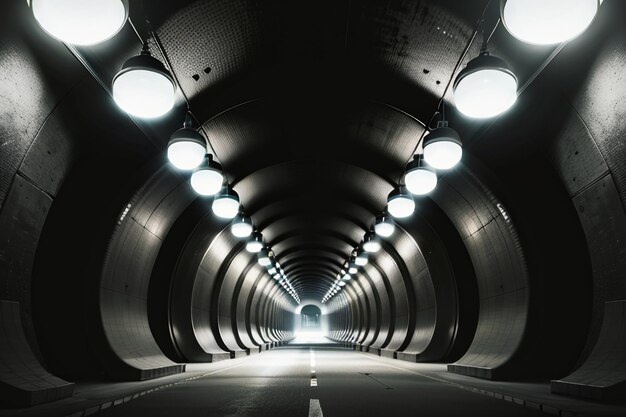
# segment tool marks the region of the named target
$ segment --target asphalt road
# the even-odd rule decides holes
[[[232,416],[310,417],[414,416],[489,416],[508,417],[546,415],[521,406],[464,390],[448,383],[409,372],[380,360],[376,360],[370,355],[326,345],[309,346],[299,345],[284,347],[257,355],[214,374],[157,391],[99,413],[104,416],[149,416],[153,417]]]

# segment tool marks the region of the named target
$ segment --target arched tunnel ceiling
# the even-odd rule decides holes
[[[26,1],[5,2],[9,13],[0,14],[0,61],[3,117],[0,176],[0,267],[2,300],[16,301],[11,325],[28,338],[7,356],[9,365],[23,363],[23,352],[32,349],[29,362],[42,365],[34,374],[12,367],[3,382],[52,374],[68,381],[142,380],[184,371],[183,363],[240,357],[291,339],[297,329],[297,297],[290,297],[291,285],[275,280],[211,209],[211,198],[199,198],[190,187],[188,174],[168,165],[165,148],[171,133],[180,127],[188,103],[199,128],[267,243],[272,247],[304,304],[319,305],[348,255],[382,209],[426,127],[433,127],[435,107],[443,100],[447,118],[463,139],[464,159],[453,171],[439,172],[437,189],[420,200],[413,216],[397,221],[396,233],[382,240],[383,250],[368,259],[337,296],[322,304],[329,337],[377,354],[411,361],[448,363],[448,372],[497,380],[557,381],[559,389],[603,393],[593,382],[613,376],[596,367],[597,354],[611,350],[626,292],[625,146],[623,70],[626,30],[621,20],[626,4],[618,0],[604,2],[596,21],[578,38],[553,48],[524,45],[497,23],[499,1],[407,0],[292,2],[239,0],[150,2],[131,0],[131,20],[116,36],[97,46],[75,47],[49,37],[35,21]],[[518,77],[520,97],[515,107],[500,117],[476,122],[457,114],[449,86],[459,69],[477,54],[480,37],[473,28],[484,10],[490,52],[504,58]],[[138,52],[147,16],[159,37],[149,41],[153,54],[168,65],[181,84],[174,110],[161,119],[137,120],[120,110],[109,95],[112,78],[125,60]],[[609,360],[624,364],[618,354]]]
[[[442,95],[448,78],[472,31],[474,23],[482,12],[485,1],[455,2],[374,2],[322,1],[307,5],[278,2],[265,2],[261,5],[251,1],[183,2],[176,5],[150,9],[152,21],[158,23],[159,33],[173,61],[175,70],[181,74],[183,87],[198,103],[206,103],[225,89],[236,88],[242,80],[251,82],[245,86],[261,95],[276,94],[276,88],[291,85],[296,92],[313,92],[324,86],[330,91],[345,84],[338,74],[369,84],[368,90],[383,87],[367,76],[381,71],[396,75],[401,82],[406,81],[415,89],[431,94],[431,98],[419,100],[416,105],[430,113],[437,96]],[[202,72],[208,65],[212,69],[208,77]],[[206,112],[214,106],[200,105]],[[197,82],[191,76],[195,74],[202,75]],[[426,78],[421,69],[429,70]]]
[[[187,1],[145,4],[143,8],[131,5],[131,18],[140,32],[145,32],[144,15],[151,20],[191,109],[216,158],[223,166],[229,182],[239,194],[244,208],[271,246],[302,298],[324,293],[339,268],[385,206],[386,196],[397,184],[441,98],[451,101],[449,84],[462,65],[478,53],[480,42],[471,42],[477,21],[486,9],[485,22],[497,21],[489,1],[451,1],[423,2],[401,1],[325,1],[303,6],[274,1],[259,3],[247,0],[227,1]],[[524,59],[508,56],[506,43],[512,40],[496,31],[490,43],[491,50],[511,61],[521,82],[529,81],[551,50],[523,51]],[[97,57],[100,73],[114,72],[120,58],[134,54],[131,40],[125,45],[116,42],[117,53],[88,48],[85,55]],[[154,143],[166,142],[168,134],[155,130],[180,125],[179,117],[173,115],[143,131],[155,136]],[[479,131],[480,125],[460,119],[451,106],[450,116],[466,141]],[[468,54],[458,62],[467,47]],[[177,110],[182,110],[182,98]]]
[[[334,277],[351,250],[357,245],[376,213],[384,208],[386,195],[393,189],[389,183],[370,171],[334,161],[304,160],[276,165],[259,170],[236,183],[234,187],[242,197],[242,203],[266,238],[266,242],[273,248],[279,261],[292,280],[296,289],[306,294],[309,290],[309,285],[301,287],[298,281],[317,278],[324,288],[328,288],[328,283],[323,277]],[[316,268],[323,265],[328,266],[329,271],[321,277]],[[274,223],[279,223],[280,229],[274,230]],[[339,224],[337,217],[344,220]]]

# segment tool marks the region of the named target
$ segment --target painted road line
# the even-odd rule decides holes
[[[308,416],[311,417],[323,417],[323,414],[319,400],[320,399],[310,399],[309,412]]]
[[[310,386],[313,387],[317,387],[318,385],[315,368],[316,364],[315,358],[315,354],[314,350],[310,347],[310,358],[311,372],[310,370],[311,377]]]

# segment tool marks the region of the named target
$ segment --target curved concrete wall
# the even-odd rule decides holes
[[[393,324],[393,330],[385,343],[384,349],[391,357],[395,351],[404,347],[408,332],[409,325],[414,316],[410,310],[410,305],[414,304],[414,297],[412,285],[409,278],[408,284],[404,279],[404,275],[393,258],[386,251],[382,251],[376,256],[375,263],[384,273],[382,277],[385,281],[386,287],[391,294],[390,299],[393,299],[392,310],[392,316],[390,319]]]
[[[2,35],[3,70],[6,75],[2,80],[3,112],[0,182],[0,221],[4,245],[0,249],[0,270],[4,282],[18,286],[1,285],[2,297],[22,302],[26,336],[38,360],[44,362],[56,373],[72,379],[100,374],[101,370],[118,379],[146,379],[182,370],[183,366],[168,359],[155,341],[148,318],[147,302],[153,266],[171,226],[195,197],[182,177],[170,174],[168,165],[146,163],[160,152],[127,117],[118,111],[107,94],[62,45],[37,31],[24,31],[31,16],[12,4],[10,13],[3,13]],[[290,335],[288,302],[272,303],[271,320],[282,327],[275,337]],[[231,349],[236,343],[233,326],[226,326],[227,309],[220,309],[222,322],[218,329]],[[229,304],[228,297],[239,284],[236,274],[229,274],[219,298],[223,305]],[[10,86],[29,86],[33,91],[26,92]],[[31,296],[36,301],[37,311],[31,311]],[[60,234],[68,245],[58,245]],[[64,340],[63,349],[58,345],[58,339]],[[154,175],[155,165],[163,167]],[[11,15],[12,24],[3,21]]]
[[[602,24],[594,27],[582,42],[566,46],[545,75],[545,83],[562,92],[556,103],[548,103],[562,109],[557,120],[558,129],[550,142],[551,163],[563,185],[580,222],[591,267],[591,275],[588,279],[587,295],[592,294],[589,332],[577,365],[588,369],[589,364],[583,362],[597,349],[605,319],[605,304],[626,299],[626,281],[623,276],[626,269],[626,243],[623,238],[626,233],[626,153],[624,145],[626,130],[624,119],[626,104],[623,65],[626,52],[626,30],[619,17],[626,12],[626,4],[615,2],[601,14]],[[594,385],[601,379],[604,370],[600,367],[591,372],[587,380],[572,378],[576,383]],[[576,64],[582,61],[590,64],[583,67]],[[607,375],[610,380],[614,376],[609,369]],[[624,363],[613,367],[624,369]],[[624,395],[624,388],[617,395]],[[617,344],[611,349],[618,349]]]
[[[248,348],[245,346],[240,346],[237,340],[237,329],[235,326],[233,311],[234,306],[233,301],[237,299],[236,288],[243,271],[247,268],[251,260],[249,254],[239,251],[232,259],[228,269],[224,275],[217,299],[217,324],[221,339],[228,351],[240,351]]]
[[[25,337],[21,320],[19,303],[0,300],[0,334],[3,342],[0,346],[0,397],[4,403],[19,407],[30,406],[71,396],[74,390],[74,385],[50,374],[43,368],[33,353]]]
[[[377,268],[373,262],[369,262],[363,269],[363,274],[381,302],[378,307],[379,311],[380,328],[376,337],[368,348],[381,349],[385,347],[392,336],[394,323],[391,318],[395,315],[395,302],[393,299],[393,293],[389,292],[385,278],[381,271]]]
[[[441,239],[424,219],[420,218],[398,228],[396,234],[385,242],[382,252],[370,257],[370,263],[344,287],[345,297],[331,302],[333,312],[330,320],[332,337],[339,340],[355,342],[365,350],[410,361],[440,360],[452,354],[454,344],[463,344],[458,341],[459,305],[455,273]],[[428,259],[433,271],[433,275],[417,243],[407,230],[420,239],[428,251]],[[388,315],[384,325],[378,326],[377,318]],[[467,346],[469,341],[462,342]]]
[[[626,169],[623,58],[626,54],[626,30],[620,20],[626,5],[616,2],[601,8],[598,24],[564,48],[522,95],[514,110],[478,130],[452,110],[449,119],[465,133],[464,165],[441,176],[436,193],[419,201],[416,217],[398,223],[398,232],[327,306],[331,337],[414,361],[453,361],[450,371],[489,378],[555,377],[567,384],[567,374],[574,372],[576,384],[602,379],[603,371],[587,361],[597,345],[605,321],[604,304],[626,298],[626,242]],[[71,381],[106,373],[117,379],[145,379],[183,370],[182,362],[210,360],[292,337],[294,303],[227,231],[225,222],[191,216],[189,208],[211,203],[194,197],[183,175],[174,174],[164,160],[162,149],[181,112],[148,128],[119,112],[106,92],[62,45],[34,29],[25,3],[8,2],[0,19],[0,105],[2,112],[0,158],[0,298],[21,303],[24,334],[40,367]],[[337,161],[299,163],[286,145],[280,154],[264,149],[276,126],[285,127],[277,116],[268,128],[258,104],[206,127],[218,138],[217,153],[226,157],[225,168],[269,236],[286,249],[287,262],[304,275],[312,266],[297,259],[306,256],[325,265],[315,272],[325,274],[358,241],[403,167],[407,148],[421,132],[421,126],[390,107],[366,104],[349,117],[346,136],[363,137],[362,143],[350,138]],[[302,229],[324,249],[314,253],[292,229],[309,218],[298,213],[306,204],[288,194],[320,166],[326,186],[340,183],[332,197],[345,198],[340,211],[329,214],[321,239],[312,227]],[[180,219],[190,221],[171,246],[164,247]],[[245,151],[236,151],[258,126],[261,133]],[[272,184],[286,172],[296,173],[282,189]],[[122,56],[101,63],[103,75],[110,73]],[[602,337],[600,351],[610,350],[610,338]],[[155,272],[167,256],[168,273]],[[586,382],[576,368],[590,371]],[[149,312],[166,312],[156,321]],[[287,126],[297,132],[299,118]],[[160,296],[150,296],[158,281]],[[257,150],[270,158],[252,158]],[[244,123],[248,116],[259,125]]]
[[[266,276],[261,276],[263,268],[256,266],[256,257],[244,251],[243,240],[235,239],[223,222],[216,222],[212,215],[207,215],[193,231],[180,255],[172,286],[172,302],[170,303],[174,341],[186,361],[214,361],[229,357],[272,341],[282,340],[291,334],[292,328],[285,328],[283,315],[291,313],[282,300],[278,306],[271,298],[278,290],[277,285]],[[274,325],[278,325],[277,316],[281,320],[279,333],[274,333]]]
[[[331,337],[336,340],[348,342],[352,340],[355,332],[355,327],[354,323],[359,319],[355,310],[355,294],[351,287],[345,286],[340,295],[338,295],[335,303],[331,302],[330,310],[332,311],[331,316],[332,328]]]
[[[519,351],[527,325],[529,284],[526,263],[519,239],[510,219],[505,220],[496,206],[498,202],[488,187],[469,169],[461,168],[441,181],[433,199],[451,220],[465,246],[477,280],[480,310],[474,340],[463,358],[450,367],[452,371],[492,378],[502,377],[516,365],[515,356]],[[403,359],[418,360],[420,354],[426,353],[421,360],[434,360],[444,358],[452,349],[458,327],[458,296],[454,273],[444,245],[430,228],[423,224],[408,226],[413,233],[430,242],[428,252],[437,251],[440,256],[428,256],[436,274],[432,277],[427,263],[415,241],[406,235],[390,240],[385,252],[371,258],[371,262],[362,269],[363,275],[357,279],[372,292],[370,298],[379,300],[375,308],[382,324],[372,341],[363,341],[366,348],[372,351],[407,351],[396,354]],[[409,290],[413,297],[406,297]]]
[[[252,346],[259,346],[263,344],[263,342],[256,331],[256,326],[253,326],[254,323],[251,311],[253,296],[259,283],[264,279],[265,271],[259,266],[255,266],[249,270],[244,279],[240,293],[240,300],[237,306],[237,318],[239,325],[242,340],[249,340]]]
[[[398,357],[405,358],[409,355],[418,355],[423,354],[431,343],[439,317],[437,315],[437,306],[434,285],[421,251],[416,242],[407,233],[401,233],[394,245],[398,250],[398,256],[404,260],[405,272],[412,280],[411,290],[413,291],[413,300],[412,313],[415,317],[414,322],[409,329],[408,340]],[[454,314],[456,309],[448,307]]]
[[[123,379],[147,379],[182,371],[184,367],[173,362],[164,355],[156,342],[149,325],[147,305],[148,288],[153,266],[156,260],[160,247],[174,220],[195,198],[194,193],[179,175],[173,174],[169,167],[165,166],[158,171],[129,203],[130,207],[125,216],[119,220],[109,244],[102,269],[99,296],[99,302],[103,332],[111,352],[102,351],[110,373],[113,377]]]
[[[220,268],[222,257],[219,263],[212,263],[207,261],[216,257],[214,246],[218,246],[218,256],[228,256],[229,250],[219,243],[220,225],[214,222],[210,215],[206,215],[195,228],[181,252],[172,279],[170,301],[167,307],[170,311],[173,340],[184,360],[192,362],[201,361],[211,361],[216,354],[218,359],[225,357],[226,353],[218,344],[212,332],[209,319],[205,320],[202,326],[198,325],[192,321],[193,309],[200,309],[195,313],[201,316],[204,309],[209,309],[208,316],[212,316],[210,312],[215,270]],[[194,303],[201,291],[207,291],[206,298],[200,300],[200,305]]]
[[[247,330],[248,324],[246,323],[245,308],[250,291],[254,281],[254,277],[248,277],[249,272],[255,268],[256,264],[250,260],[250,257],[245,255],[242,251],[237,256],[236,269],[231,276],[234,278],[229,280],[233,286],[231,291],[224,287],[220,293],[220,302],[219,307],[223,314],[220,314],[220,325],[225,327],[229,325],[232,329],[235,344],[231,344],[234,348],[230,350],[234,350],[242,349],[248,351],[256,348],[249,335]],[[257,275],[263,271],[256,271]],[[227,297],[230,292],[231,297]]]
[[[364,294],[366,295],[368,314],[369,319],[366,323],[369,327],[364,339],[361,343],[364,346],[370,346],[379,335],[381,324],[381,317],[380,308],[381,302],[378,293],[374,291],[370,281],[366,278],[364,274],[358,274],[354,280],[363,290]]]
[[[232,336],[232,330],[224,329],[220,326],[220,316],[219,305],[221,288],[234,257],[240,250],[234,246],[238,243],[225,228],[213,239],[210,246],[201,261],[194,280],[194,284],[192,289],[190,315],[186,319],[190,321],[195,337],[203,351],[213,355],[230,350],[220,330],[224,330],[224,334],[229,342]]]
[[[93,299],[86,303],[83,297],[88,297],[98,271],[90,265],[91,257],[101,260],[104,243],[111,231],[108,226],[94,224],[94,219],[114,222],[126,199],[135,191],[119,186],[158,151],[128,118],[117,111],[106,93],[89,75],[63,45],[31,26],[33,16],[20,2],[6,2],[0,15],[0,69],[4,75],[0,81],[0,241],[0,299],[20,302],[25,336],[38,360],[54,373],[68,379],[99,374],[102,370],[90,346],[87,330],[95,313],[88,306],[96,304]],[[114,139],[119,136],[125,138],[124,143]],[[106,174],[113,165],[117,171]],[[58,340],[65,340],[64,347],[59,346]],[[62,235],[64,245],[58,244]]]
[[[438,184],[438,189],[433,198],[454,223],[465,244],[474,267],[478,284],[480,304],[478,323],[474,340],[466,354],[455,364],[450,366],[450,371],[488,378],[498,378],[500,373],[507,373],[506,368],[519,348],[527,325],[529,284],[526,262],[514,225],[503,217],[496,206],[499,202],[486,185],[466,167],[457,169],[462,175],[445,176]]]

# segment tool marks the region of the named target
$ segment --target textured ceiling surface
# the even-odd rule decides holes
[[[347,257],[385,206],[386,196],[400,180],[406,163],[413,155],[426,126],[430,126],[440,100],[444,99],[465,140],[471,138],[481,127],[459,118],[451,104],[450,82],[467,61],[477,55],[481,43],[475,27],[482,15],[487,33],[497,22],[497,1],[331,1],[303,2],[239,0],[131,3],[131,19],[141,34],[147,33],[146,17],[158,34],[171,67],[211,148],[248,212],[303,297],[324,292]],[[523,51],[524,59],[513,57],[514,69],[522,82],[529,80],[550,51],[545,49]],[[86,55],[97,58],[97,70],[107,75],[133,48],[117,43],[117,51],[89,50]],[[156,136],[154,143],[163,142],[163,126],[175,126],[184,108],[182,99],[171,117],[143,130]],[[501,27],[492,36],[490,47],[500,54],[511,38],[503,35]]]

